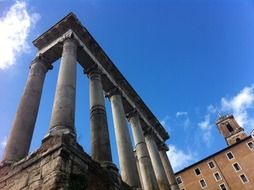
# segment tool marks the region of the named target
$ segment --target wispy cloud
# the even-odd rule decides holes
[[[189,115],[188,114],[187,112],[176,112],[176,117],[185,116]]]
[[[196,160],[195,157],[195,156],[191,151],[185,152],[183,150],[179,149],[175,146],[173,145],[169,145],[169,151],[167,153],[168,157],[175,172],[180,170],[187,166]]]
[[[190,124],[190,119],[188,113],[189,112],[182,111],[178,111],[180,112],[176,112],[176,117],[177,121],[181,127],[184,127],[184,129],[187,129]]]
[[[16,1],[2,18],[0,18],[0,50],[1,48],[0,55],[0,70],[6,69],[15,64],[17,55],[21,53],[25,52],[30,48],[26,40],[30,31],[32,26],[37,22],[40,16],[36,13],[29,14],[27,8],[27,4],[22,1]]]
[[[212,134],[211,129],[212,131],[212,125],[210,119],[210,114],[207,114],[204,119],[204,120],[198,123],[198,125],[202,132],[202,136],[203,140],[208,148],[209,147],[210,147],[212,140]]]
[[[167,123],[170,117],[167,115],[160,121],[160,122],[162,126],[167,127]]]
[[[1,143],[1,148],[4,149],[7,143],[7,137],[5,137],[1,140],[0,145]]]

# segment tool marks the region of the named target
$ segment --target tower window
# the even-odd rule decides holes
[[[247,176],[245,174],[241,174],[240,176],[242,183],[247,183],[248,181]]]
[[[254,143],[251,141],[247,143],[248,146],[250,150],[254,150]]]
[[[208,165],[210,169],[214,168],[215,166],[214,162],[213,161],[209,161],[211,162],[208,162]]]
[[[220,174],[217,172],[215,173],[214,174],[215,180],[218,181],[222,179]]]
[[[240,171],[241,169],[240,165],[238,163],[234,163],[233,166],[236,172]]]
[[[198,182],[200,182],[200,186],[203,188],[207,187],[206,181],[203,179],[202,179]]]
[[[226,125],[226,126],[229,132],[233,132],[234,131],[232,127],[228,122]]]
[[[220,184],[220,190],[227,190],[226,186],[224,185],[226,184]]]
[[[196,175],[200,175],[201,173],[200,169],[198,168],[197,168],[194,170]]]
[[[228,152],[227,155],[228,159],[230,160],[234,158],[233,154],[231,153],[233,152]]]
[[[179,184],[183,183],[183,182],[180,176],[179,176],[177,177],[176,178],[177,184]]]

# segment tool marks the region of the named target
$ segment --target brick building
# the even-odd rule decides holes
[[[254,142],[251,136],[247,136],[243,128],[240,127],[232,115],[226,115],[219,118],[216,123],[220,132],[224,137],[227,143],[227,147],[195,163],[176,173],[176,178],[181,190],[197,190],[201,189],[212,190],[253,190],[254,186]]]

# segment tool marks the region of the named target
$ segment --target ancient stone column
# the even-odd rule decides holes
[[[77,48],[77,44],[75,40],[71,38],[66,38],[63,43],[63,50],[58,77],[55,95],[53,106],[53,109],[51,117],[50,128],[50,135],[73,134],[71,135],[75,136],[75,130],[74,126],[75,116],[75,107],[76,85],[76,64]]]
[[[160,190],[170,190],[170,188],[165,171],[163,167],[162,161],[161,161],[159,153],[158,148],[154,139],[154,135],[152,130],[151,128],[145,132],[145,141],[147,145],[148,150],[151,160],[153,167],[157,180],[159,187]]]
[[[152,165],[150,158],[145,141],[145,140],[138,115],[136,111],[135,111],[128,114],[128,118],[131,124],[132,129],[133,133],[136,151],[136,155],[138,160],[138,164],[140,169],[140,173],[143,187],[144,190],[157,190],[159,189],[155,174]]]
[[[121,174],[123,181],[127,183],[129,185],[136,188],[141,186],[139,180],[137,167],[135,162],[135,158],[133,152],[130,135],[129,133],[127,121],[126,119],[122,101],[122,97],[120,93],[115,89],[115,90],[110,92],[108,95],[110,99],[112,110],[113,120],[115,132],[117,148],[118,152],[119,162]]]
[[[19,160],[24,157],[28,154],[33,133],[38,112],[42,91],[43,86],[46,73],[48,69],[52,69],[52,66],[45,61],[41,56],[34,58],[31,64],[29,74],[20,103],[18,107],[9,138],[6,146],[3,158],[4,161],[15,161]]]
[[[169,150],[166,144],[162,144],[159,148],[159,152],[162,163],[168,179],[169,185],[170,183],[171,190],[179,190],[179,187],[176,181],[176,179],[170,162],[167,155],[166,151],[168,151]]]
[[[90,104],[90,116],[91,138],[91,142],[92,158],[97,161],[102,162],[112,162],[112,160],[110,142],[106,113],[103,90],[102,86],[101,77],[101,73],[98,68],[92,68],[87,71],[89,79]]]

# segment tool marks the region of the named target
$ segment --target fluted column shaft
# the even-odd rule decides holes
[[[8,161],[15,161],[19,160],[24,157],[28,154],[31,142],[36,120],[39,108],[40,101],[45,77],[46,73],[51,66],[43,61],[41,57],[36,57],[33,61],[30,67],[29,75],[24,90],[20,103],[17,110],[15,118],[13,124],[4,153],[3,160]]]
[[[77,44],[75,40],[68,37],[63,43],[63,50],[58,77],[52,113],[50,125],[50,134],[53,135],[57,134],[70,133],[75,136],[75,130],[74,126],[75,118],[75,107],[76,85],[76,64],[77,48]]]
[[[155,174],[152,165],[150,158],[145,141],[145,140],[140,123],[139,117],[138,117],[137,113],[134,112],[129,115],[129,120],[131,124],[133,133],[137,157],[140,170],[140,172],[143,188],[145,190],[157,190],[159,189]]]
[[[115,132],[117,148],[121,173],[122,178],[124,182],[125,182],[132,187],[140,187],[140,182],[139,180],[137,167],[135,162],[135,158],[133,152],[130,135],[129,133],[127,121],[125,117],[125,114],[122,101],[122,98],[120,94],[113,94],[109,96],[110,98],[111,105],[112,109],[113,120]]]
[[[163,168],[163,166],[162,162],[160,158],[159,152],[152,133],[151,130],[145,133],[145,142],[146,142],[149,153],[153,167],[157,180],[159,187],[160,190],[170,190],[170,188],[165,171]]]
[[[112,160],[110,142],[106,113],[105,103],[104,98],[103,89],[101,79],[101,74],[99,70],[95,68],[94,68],[88,72],[89,81],[90,103],[90,116],[91,138],[91,143],[92,157],[94,160],[102,162],[107,161],[112,162]]]
[[[172,168],[171,164],[169,160],[166,152],[168,149],[169,148],[165,146],[167,145],[162,145],[164,146],[159,147],[159,152],[162,163],[168,179],[169,185],[170,183],[171,190],[179,190],[179,187],[176,181],[176,180],[173,169]]]

